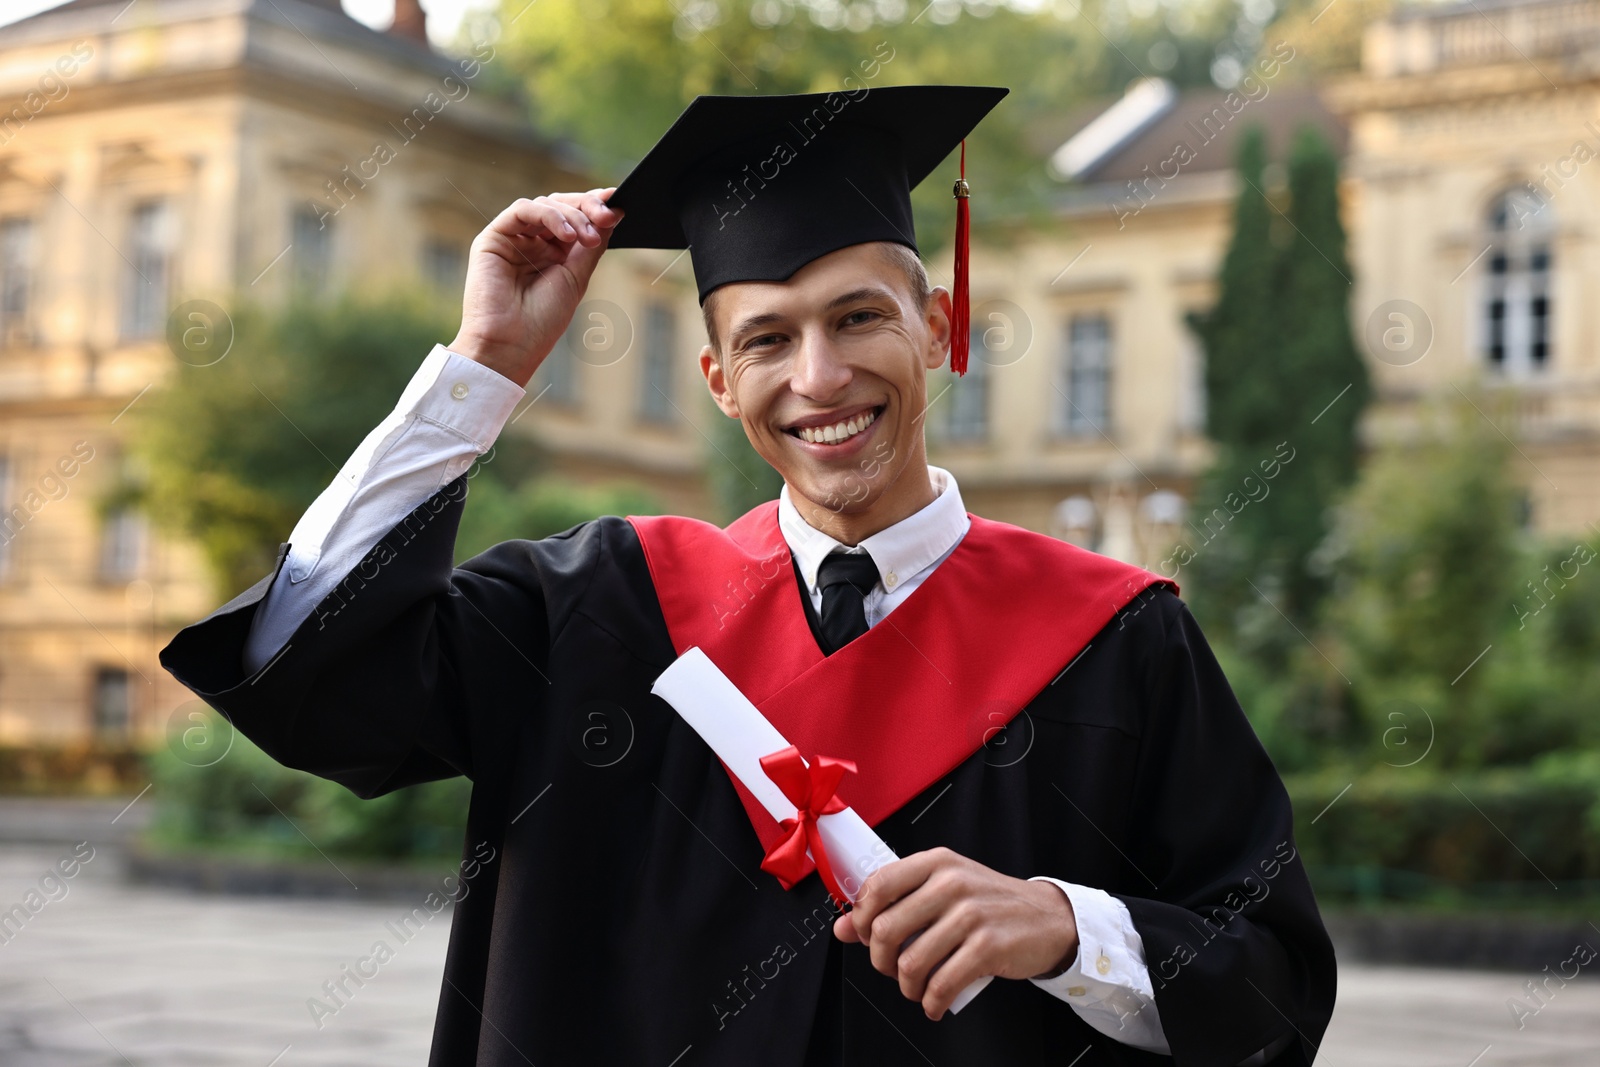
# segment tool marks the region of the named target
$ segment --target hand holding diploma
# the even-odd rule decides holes
[[[930,1019],[961,1010],[996,976],[1023,979],[1050,972],[1075,956],[1077,941],[1070,903],[1055,885],[1012,878],[940,847],[900,860],[861,817],[832,794],[849,767],[808,764],[698,647],[689,649],[658,678],[651,690],[671,704],[780,824],[791,821],[781,850],[820,839],[836,886],[856,909],[835,921],[835,936],[868,944],[876,970],[898,979],[904,995],[922,1003]],[[784,786],[770,776],[767,767],[775,769]],[[772,871],[772,853],[763,867]]]
[[[956,1013],[993,976],[1017,979],[1053,976],[1071,964],[1078,950],[1077,931],[1069,899],[1051,882],[1014,879],[945,848],[934,848],[886,865],[865,880],[851,911],[835,920],[834,932],[842,941],[867,943],[875,969],[898,980],[903,995],[921,1003],[928,1018],[938,1020],[946,1009]]]

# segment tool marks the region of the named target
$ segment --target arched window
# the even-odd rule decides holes
[[[1482,315],[1483,353],[1489,367],[1509,380],[1521,380],[1539,376],[1549,364],[1551,349],[1551,282],[1554,211],[1546,199],[1530,186],[1517,186],[1500,194],[1491,206],[1486,219],[1489,245]]]

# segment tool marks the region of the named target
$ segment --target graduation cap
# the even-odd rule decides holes
[[[956,182],[956,231],[951,369],[966,372],[969,316],[967,254],[969,220],[964,165],[964,137],[1009,92],[1008,88],[936,85],[887,87],[802,95],[697,97],[612,194],[608,202],[626,213],[611,235],[609,247],[689,249],[701,303],[717,286],[739,281],[783,281],[815,259],[844,247],[871,241],[892,241],[917,250],[909,192],[960,144],[962,179]]]

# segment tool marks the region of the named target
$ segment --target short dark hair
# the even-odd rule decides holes
[[[897,242],[875,242],[877,248],[890,265],[899,270],[919,311],[925,311],[932,293],[925,268],[917,252],[908,246]],[[720,360],[723,351],[715,327],[714,302],[720,289],[714,289],[706,298],[702,306],[703,322],[710,345]]]

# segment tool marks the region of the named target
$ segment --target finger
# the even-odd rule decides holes
[[[473,246],[473,254],[492,256],[502,260],[519,272],[531,269],[536,272],[560,261],[564,252],[553,251],[567,247],[546,239],[498,234],[486,234]]]
[[[579,243],[572,246],[572,252],[565,261],[565,265],[572,273],[579,284],[586,285],[601,257],[608,247],[613,229],[604,229],[599,232],[598,240],[592,245]]]
[[[563,262],[571,245],[545,236],[535,236],[518,233],[514,234],[486,233],[477,250],[498,256],[519,269],[530,268],[538,272],[554,264]]]
[[[903,994],[910,1000],[919,1001],[924,997],[926,984],[939,966],[966,940],[977,924],[973,915],[963,908],[956,908],[946,913],[940,920],[902,944],[896,962],[895,974]]]
[[[895,948],[901,946],[910,938],[935,924],[953,907],[960,906],[955,879],[936,870],[931,876],[907,894],[883,909],[871,922],[869,944]]]
[[[500,213],[479,236],[479,243],[486,248],[493,248],[504,256],[509,243],[539,240],[548,244],[563,245],[576,239],[576,232],[570,230],[559,213],[546,204],[525,199],[516,201]]]
[[[605,201],[614,188],[608,189],[599,189],[580,194],[553,194],[552,199],[578,209],[592,225],[601,229],[613,227],[620,221],[624,214],[621,210],[609,207]]]
[[[947,849],[939,848],[922,852],[890,863],[871,873],[864,882],[855,902],[856,930],[862,941],[870,943],[871,924],[879,913],[926,881],[937,867],[948,864],[959,858]]]
[[[854,924],[849,913],[839,915],[833,923],[833,934],[842,941],[848,943],[859,943],[860,939],[857,935]]]
[[[564,207],[553,202],[545,196],[533,200],[519,199],[510,205],[490,223],[489,231],[508,237],[516,235],[543,237],[556,241],[569,242],[578,238],[578,231],[568,219]]]
[[[927,982],[921,1001],[925,1014],[930,1020],[938,1021],[958,996],[973,982],[994,970],[989,958],[989,948],[981,939],[969,937],[945,960],[939,965]]]
[[[575,194],[553,194],[544,198],[552,208],[559,212],[562,220],[572,228],[580,242],[591,247],[599,243],[600,231],[580,207],[568,199]]]

